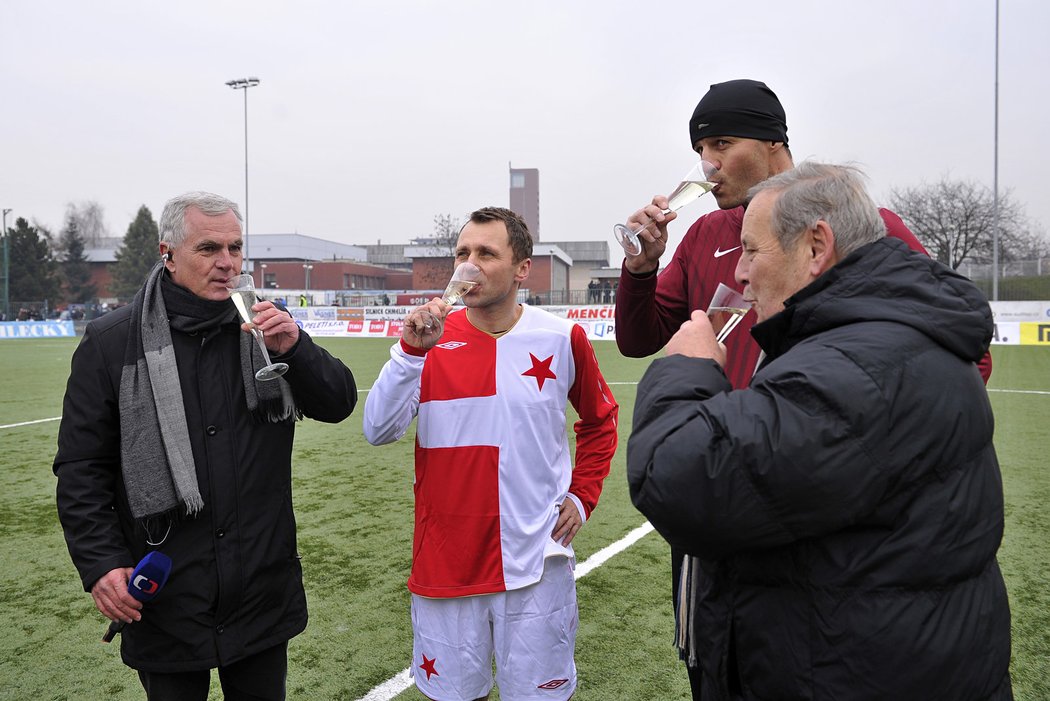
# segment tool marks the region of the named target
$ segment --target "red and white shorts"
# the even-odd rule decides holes
[[[539,582],[521,589],[485,595],[455,598],[429,598],[413,594],[411,612],[414,636],[412,672],[418,690],[435,701],[469,701],[486,696],[493,686],[492,663],[495,658],[497,684],[503,701],[545,700],[566,701],[575,691],[577,680],[574,653],[578,614],[574,577],[569,560],[563,557],[550,557],[545,560],[544,572]]]

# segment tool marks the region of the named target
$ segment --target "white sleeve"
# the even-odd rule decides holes
[[[366,399],[363,420],[364,435],[371,445],[382,445],[394,442],[404,436],[418,410],[420,391],[420,380],[425,357],[406,354],[398,341],[390,350],[391,359],[385,364]]]

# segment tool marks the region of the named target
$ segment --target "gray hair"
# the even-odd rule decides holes
[[[824,220],[834,232],[835,251],[840,259],[856,249],[885,237],[886,229],[878,209],[866,190],[863,173],[857,168],[849,165],[834,165],[805,161],[794,168],[774,176],[751,188],[748,193],[748,202],[761,192],[770,191],[779,195],[774,205],[771,220],[774,231],[783,250],[791,250],[795,245],[803,232],[815,226],[818,221]]]
[[[232,210],[240,224],[243,220],[236,203],[219,195],[202,191],[195,191],[185,193],[171,199],[165,204],[159,223],[159,242],[167,242],[173,247],[180,246],[186,237],[185,218],[186,209],[194,206],[207,216],[218,216]]]

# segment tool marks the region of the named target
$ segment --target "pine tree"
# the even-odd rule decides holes
[[[144,205],[139,209],[135,219],[129,226],[121,246],[116,253],[116,263],[113,267],[112,293],[124,301],[130,301],[142,285],[158,258],[159,229],[149,209]]]
[[[29,225],[26,219],[19,217],[13,230],[9,230],[10,237],[9,252],[10,256],[9,271],[10,277],[9,288],[12,312],[16,312],[15,305],[22,303],[52,307],[59,298],[61,283],[57,263],[46,240],[41,238],[37,229]]]
[[[66,301],[72,303],[87,303],[94,302],[97,294],[97,286],[91,283],[91,274],[90,263],[84,253],[85,243],[76,219],[70,215],[61,236],[61,249],[63,253],[63,259],[60,265],[66,288]]]

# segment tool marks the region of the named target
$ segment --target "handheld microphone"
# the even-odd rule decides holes
[[[142,603],[146,603],[155,598],[168,579],[172,568],[172,562],[169,557],[158,551],[154,551],[147,554],[134,569],[128,583],[128,593]],[[108,629],[101,640],[108,643],[124,628],[125,622],[121,620],[111,621]]]

